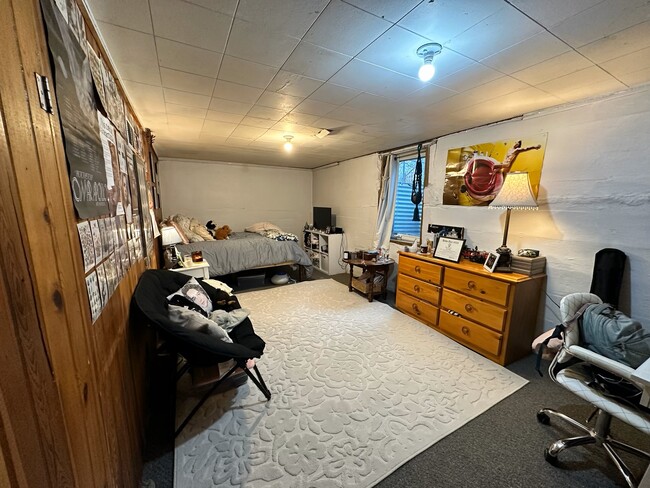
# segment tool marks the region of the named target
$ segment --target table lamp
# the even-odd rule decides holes
[[[175,245],[182,242],[182,239],[175,227],[171,226],[161,227],[161,233],[162,245],[164,249],[164,260],[166,269],[170,269],[174,267],[178,264],[178,253]]]
[[[537,210],[538,208],[531,186],[528,172],[510,172],[505,175],[505,179],[502,187],[496,197],[489,206],[489,208],[498,209],[507,209],[502,245],[496,251],[499,255],[499,260],[494,271],[511,272],[511,262],[512,260],[511,251],[507,246],[507,240],[510,216],[512,209],[523,210]]]

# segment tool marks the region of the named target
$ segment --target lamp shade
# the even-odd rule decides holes
[[[182,242],[181,236],[176,229],[172,226],[161,227],[161,233],[162,245],[165,246],[174,245]]]
[[[531,186],[529,176],[527,172],[510,172],[505,175],[505,179],[502,187],[496,197],[489,206],[490,208],[505,209],[525,209],[536,210],[538,207]]]

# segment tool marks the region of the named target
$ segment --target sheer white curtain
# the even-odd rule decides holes
[[[380,183],[378,209],[375,238],[374,243],[374,248],[388,248],[390,243],[396,199],[399,164],[397,156],[390,154],[380,156],[381,169],[380,170]]]

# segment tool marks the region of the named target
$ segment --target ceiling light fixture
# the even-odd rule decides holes
[[[433,57],[441,52],[442,48],[441,44],[437,43],[428,43],[419,47],[416,52],[419,57],[423,58],[423,64],[418,71],[418,75],[421,81],[428,81],[432,79],[435,73],[435,68],[432,63]]]
[[[290,152],[292,151],[293,147],[293,145],[291,141],[292,140],[294,136],[290,135],[285,135],[284,137],[286,141],[284,144],[284,150],[289,153]]]

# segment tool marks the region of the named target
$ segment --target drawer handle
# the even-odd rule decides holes
[[[468,303],[468,304],[464,305],[466,306],[464,307],[467,312],[472,312],[474,309],[472,305]]]
[[[414,291],[418,293],[421,291],[420,287],[418,286],[420,285],[414,285]]]
[[[412,305],[412,309],[414,310],[417,315],[420,315],[421,312],[420,311],[417,305],[418,304],[413,303]]]
[[[420,266],[416,265],[414,269],[416,273],[420,273],[421,271],[421,270]]]
[[[468,327],[467,326],[463,326],[461,329],[461,332],[465,335],[469,335],[469,331],[470,332]]]
[[[472,290],[476,288],[476,283],[474,281],[470,281],[467,283],[467,287]]]

